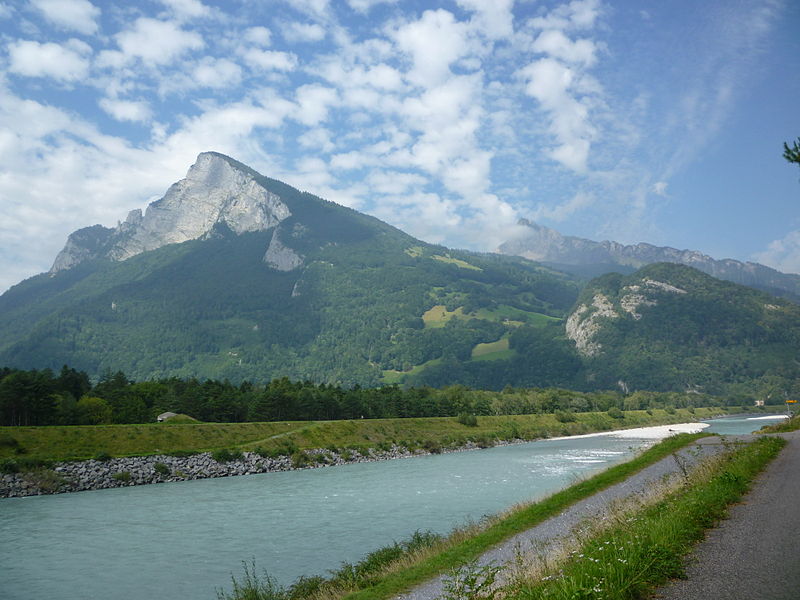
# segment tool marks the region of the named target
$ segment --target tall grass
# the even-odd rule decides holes
[[[520,577],[502,592],[505,597],[514,600],[532,600],[603,599],[624,600],[640,598],[656,586],[670,579],[684,575],[683,558],[695,543],[703,537],[704,531],[724,516],[729,505],[742,497],[755,476],[780,450],[786,442],[779,438],[763,438],[758,441],[707,461],[701,468],[694,470],[684,482],[660,501],[633,511],[622,511],[615,515],[612,523],[600,527],[563,561],[542,572],[541,565],[531,573]]]

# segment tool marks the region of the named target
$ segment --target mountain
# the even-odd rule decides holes
[[[583,358],[589,380],[602,387],[618,386],[625,389],[675,390],[748,395],[758,388],[779,395],[791,391],[797,394],[800,377],[800,306],[759,291],[717,279],[685,265],[660,263],[647,266],[630,275],[611,273],[593,280],[585,288],[565,324],[567,335]]]
[[[786,274],[761,264],[730,259],[716,260],[697,251],[654,246],[646,243],[626,245],[611,241],[598,242],[565,235],[522,218],[518,224],[523,227],[522,234],[500,245],[497,251],[503,254],[520,256],[546,264],[558,269],[584,277],[598,276],[606,272],[617,271],[626,274],[646,265],[661,262],[677,263],[693,267],[714,277],[744,285],[800,302],[800,275]]]
[[[64,364],[97,377],[120,370],[135,380],[172,377],[261,382],[282,377],[319,383],[370,386],[395,383],[437,386],[460,384],[486,389],[553,386],[590,390],[618,388],[709,392],[750,398],[754,394],[800,392],[800,306],[762,292],[720,280],[681,264],[656,263],[630,274],[610,273],[588,282],[521,257],[455,250],[422,242],[388,224],[261,175],[226,155],[202,152],[186,176],[143,212],[134,211],[116,227],[91,226],[72,233],[49,271],[22,282],[0,296],[0,367],[60,369]],[[579,243],[539,227],[541,235],[578,253]],[[583,240],[597,263],[619,256]]]
[[[580,361],[564,335],[562,320],[578,296],[579,284],[570,276],[520,258],[452,250],[422,242],[381,221],[270,179],[226,156],[208,151],[200,155],[185,177],[143,212],[133,211],[115,229],[95,225],[72,233],[48,272],[23,281],[0,296],[0,365],[59,369],[64,363],[95,376],[118,369],[137,379],[174,376],[262,381],[279,377],[349,385],[375,385],[388,382],[438,383],[456,380],[484,388],[510,384],[570,385],[580,368]]]

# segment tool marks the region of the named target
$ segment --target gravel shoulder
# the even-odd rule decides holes
[[[729,600],[797,600],[800,596],[800,432],[781,434],[789,443],[756,480],[750,492],[730,510],[729,517],[714,529],[710,530],[705,540],[699,544],[687,559],[687,579],[675,581],[657,590],[652,598],[662,600],[698,600],[702,599]]]
[[[646,468],[625,480],[572,505],[561,513],[524,532],[512,537],[483,554],[477,561],[477,565],[514,566],[518,557],[544,555],[557,549],[564,538],[571,535],[574,530],[587,520],[600,518],[618,501],[636,494],[642,494],[665,477],[680,473],[681,468],[675,458],[669,456]],[[722,438],[714,436],[699,440],[679,453],[684,466],[690,466],[702,458],[723,450]],[[439,576],[403,594],[396,596],[395,600],[434,600],[443,594],[446,576]],[[737,436],[745,439],[751,436]],[[712,595],[704,598],[716,598]]]

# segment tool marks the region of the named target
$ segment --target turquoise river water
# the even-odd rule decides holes
[[[445,533],[468,522],[563,488],[577,479],[625,460],[650,440],[602,435],[587,437],[547,440],[483,450],[308,470],[182,482],[56,495],[0,500],[0,597],[7,599],[87,599],[166,600],[215,598],[215,588],[230,589],[230,576],[242,574],[242,562],[254,560],[259,571],[266,570],[283,585],[302,575],[325,574],[345,561],[354,562],[376,548],[409,537],[416,529]],[[738,417],[713,420],[708,430],[727,434],[748,433],[771,421]]]

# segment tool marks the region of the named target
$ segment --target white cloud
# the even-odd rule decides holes
[[[589,67],[596,61],[595,52],[596,48],[593,41],[586,39],[580,39],[573,42],[561,30],[545,30],[536,39],[531,48],[536,52],[547,54],[553,57],[569,63],[579,63]]]
[[[668,183],[664,181],[659,181],[654,183],[652,187],[652,191],[657,195],[665,197],[667,196]]]
[[[271,45],[271,31],[265,27],[261,26],[257,26],[246,29],[243,36],[245,40],[251,43],[265,47]]]
[[[595,203],[595,198],[591,193],[579,192],[562,204],[552,207],[539,205],[533,213],[532,220],[537,221],[544,219],[556,222],[562,222],[577,213],[591,206]]]
[[[0,1],[0,19],[6,19],[11,17],[13,13],[12,14],[12,9],[4,3]]]
[[[312,126],[316,126],[327,119],[329,108],[337,103],[338,99],[338,94],[334,89],[316,84],[311,84],[302,86],[296,89],[296,101],[298,105],[298,109],[296,113],[296,119],[305,125]]]
[[[419,20],[404,24],[393,35],[401,51],[410,56],[413,64],[412,68],[407,74],[408,80],[417,85],[428,87],[439,85],[451,75],[450,65],[468,53],[467,24],[457,22],[452,13],[440,9],[425,11]]]
[[[170,9],[175,16],[181,19],[187,19],[204,18],[211,15],[211,9],[199,0],[160,0],[160,2]]]
[[[800,274],[800,230],[796,230],[790,232],[781,239],[772,241],[764,252],[755,254],[753,258],[754,260],[783,272]]]
[[[82,42],[76,40],[68,47],[53,43],[41,43],[34,41],[22,40],[9,44],[9,55],[10,61],[9,72],[30,77],[49,77],[66,83],[83,79],[87,76],[90,64],[85,56],[88,46]]]
[[[590,142],[597,132],[589,119],[589,110],[588,101],[576,99],[571,92],[580,85],[577,81],[579,75],[573,69],[551,58],[544,58],[531,63],[519,73],[527,82],[526,93],[536,99],[544,110],[549,113],[551,121],[549,128],[559,145],[551,150],[551,157],[576,172],[586,172],[589,154]]]
[[[314,42],[323,40],[326,36],[326,32],[324,28],[318,24],[312,23],[289,22],[284,24],[281,30],[281,34],[288,42]]]
[[[394,4],[399,0],[347,0],[347,3],[355,12],[366,13],[373,7],[380,4]]]
[[[298,142],[302,147],[318,153],[331,153],[335,148],[331,138],[331,131],[325,128],[318,127],[313,129],[310,129],[298,137]]]
[[[242,56],[249,65],[265,70],[286,71],[292,71],[297,67],[298,61],[297,56],[292,53],[278,51],[262,50],[253,48],[243,52]]]
[[[531,19],[528,24],[539,29],[588,29],[593,27],[601,12],[601,5],[600,0],[574,0],[570,3],[560,5],[544,16]]]
[[[473,24],[484,35],[492,39],[509,38],[513,33],[513,15],[512,11],[514,0],[457,0],[457,4],[464,9],[474,11],[476,15]]]
[[[236,86],[240,83],[242,76],[242,70],[239,65],[225,58],[215,58],[207,56],[202,59],[192,70],[192,81],[197,87],[218,88],[223,88]]]
[[[162,65],[169,64],[188,51],[202,49],[205,45],[202,37],[196,32],[185,30],[173,22],[141,17],[135,21],[132,28],[117,34],[115,38],[126,62],[138,58],[144,63],[150,65]]]
[[[98,32],[98,26],[96,21],[100,14],[101,10],[87,0],[30,0],[32,6],[41,12],[48,21],[62,28],[88,35]]]
[[[104,98],[99,101],[100,107],[107,113],[115,119],[119,121],[142,122],[146,122],[150,120],[152,116],[151,110],[148,104],[142,101],[130,101],[108,98]]]

